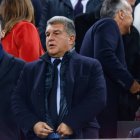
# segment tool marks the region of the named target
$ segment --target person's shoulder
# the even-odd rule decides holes
[[[30,62],[26,63],[26,67],[38,67],[45,62],[43,60],[39,58],[40,59]]]
[[[78,60],[80,63],[85,63],[91,65],[91,64],[98,65],[99,64],[100,65],[100,62],[97,59],[94,58],[88,57],[87,56],[84,56],[80,54],[77,55],[78,57],[77,58],[80,59]],[[80,60],[80,61],[79,60]]]
[[[21,21],[17,23],[16,23],[13,28],[14,34],[16,36],[21,35],[29,36],[30,33],[32,33],[32,35],[36,34],[37,32],[37,27],[36,29],[35,25],[28,21]],[[20,37],[22,36],[18,36]]]
[[[106,26],[109,27],[110,25],[114,25],[112,26],[117,25],[114,19],[110,18],[102,18],[96,22],[96,25],[100,26],[98,25],[102,26]]]
[[[41,71],[42,67],[41,68],[42,64],[41,66],[41,60],[40,59],[32,62],[29,62],[25,63],[25,64],[22,69],[21,74],[23,76],[20,76],[24,79],[25,78],[26,80],[26,78],[30,81],[31,78],[38,75]]]
[[[11,54],[7,53],[8,52],[3,51],[4,57],[4,59],[10,60],[16,62],[14,63],[18,63],[25,64],[25,61],[19,58],[15,57]]]
[[[29,75],[33,74],[35,71],[40,72],[40,71],[42,67],[43,61],[41,59],[31,62],[26,63],[23,68],[23,72]]]
[[[3,52],[3,59],[2,63],[6,62],[6,65],[10,66],[11,68],[22,69],[25,64],[25,61],[19,58],[15,57],[12,55],[5,52]]]
[[[114,32],[115,31],[116,32],[120,31],[119,30],[118,26],[115,20],[111,18],[103,18],[99,20],[91,27],[91,31],[93,32],[97,32],[98,31],[102,33],[107,34],[113,31]]]
[[[19,58],[15,57],[13,57],[14,61],[17,63],[21,64],[25,64],[26,62],[23,60]]]
[[[18,30],[19,29],[28,29],[26,30],[31,29],[33,28],[36,29],[35,25],[28,21],[24,20],[22,21],[21,21],[15,24],[14,28]]]

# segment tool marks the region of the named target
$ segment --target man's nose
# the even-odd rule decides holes
[[[48,38],[48,40],[54,40],[54,35],[52,34],[50,34]]]

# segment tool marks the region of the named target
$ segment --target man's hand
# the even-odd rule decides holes
[[[135,79],[130,89],[130,92],[133,94],[135,94],[140,91],[140,85]]]
[[[57,131],[61,136],[62,137],[68,136],[73,134],[73,130],[67,125],[64,123],[62,123],[58,126]]]
[[[36,135],[40,138],[46,138],[49,134],[53,132],[53,129],[44,122],[38,122],[33,126],[33,130]]]

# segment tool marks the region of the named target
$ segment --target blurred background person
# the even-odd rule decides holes
[[[133,77],[139,81],[140,81],[140,64],[139,66],[140,58],[140,36],[138,31],[132,24],[131,27],[131,32],[126,34],[127,35],[123,35],[123,40],[125,53],[125,57],[127,66],[127,68],[129,71],[133,76]],[[101,6],[102,5],[98,6],[96,11],[88,13],[84,13],[79,15],[74,19],[76,31],[76,36],[77,34],[75,48],[78,53],[79,53],[82,42],[86,32],[96,21],[100,19],[100,10]],[[135,119],[135,114],[139,106],[140,102],[140,100],[138,100],[137,96],[130,94],[129,91],[125,94],[121,94],[120,99],[119,116],[119,120],[122,121],[131,121]],[[136,0],[127,0],[131,5],[134,10],[136,4]]]
[[[132,24],[130,28],[130,32],[122,36],[123,38],[124,48],[125,54],[125,58],[127,66],[128,71],[130,72],[137,81],[140,81],[140,64],[139,66],[140,58],[140,36],[138,31]],[[120,105],[119,110],[119,120],[122,121],[133,121],[135,118],[135,114],[139,106],[140,102],[139,98],[138,100],[137,97],[137,96],[130,94],[129,91],[125,94],[121,94],[119,101]],[[134,11],[136,3],[137,3],[136,0],[127,0],[130,4],[133,10],[132,14],[134,19]]]
[[[107,86],[107,106],[103,113],[98,117],[101,127],[100,132],[100,136],[103,138],[115,138],[117,135],[117,122],[119,118],[119,108],[121,108],[120,101],[120,96],[126,97],[125,95],[129,94],[134,96],[135,95],[140,91],[140,86],[127,69],[125,58],[124,46],[122,38],[122,34],[123,35],[127,33],[130,33],[130,27],[132,23],[133,19],[132,14],[132,8],[129,3],[125,0],[105,0],[103,3],[101,10],[101,17],[103,18],[98,21],[87,31],[82,44],[81,48],[80,53],[86,56],[96,58],[101,62],[104,72],[106,80]]]
[[[10,54],[15,55],[13,56],[18,57],[28,62],[36,60],[44,53],[40,40],[38,32],[36,28],[33,23],[34,23],[34,12],[31,0],[7,0],[3,0],[0,7],[1,13],[3,19],[3,23],[2,40],[3,49]]]
[[[3,50],[1,43],[1,40],[0,42],[0,82],[1,80],[0,85],[0,139],[3,140],[19,140],[20,138],[20,132],[19,128],[15,122],[14,118],[12,114],[11,107],[11,95],[15,87],[21,71],[25,63],[21,60],[17,58],[15,58],[11,55],[10,55]],[[1,17],[0,19],[0,33],[1,31]]]

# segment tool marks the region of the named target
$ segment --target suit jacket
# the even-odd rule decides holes
[[[0,57],[0,139],[5,140],[19,140],[19,129],[15,122],[11,109],[11,95],[15,87],[19,76],[22,69],[24,65],[24,62],[18,59],[17,59],[10,55],[4,52],[3,51],[3,55],[1,59]]]
[[[39,25],[40,20],[42,12],[42,7],[41,3],[42,5],[41,0],[31,0],[34,8],[35,22],[36,27],[40,26]]]
[[[46,0],[44,4],[44,7],[43,7],[41,19],[39,24],[39,28],[40,36],[43,48],[46,50],[45,43],[45,38],[46,40],[45,33],[47,22],[48,20],[54,16],[64,16],[71,19],[74,19],[74,13],[72,5],[70,0]],[[89,0],[86,7],[86,13],[88,13],[94,11],[96,8],[103,0]]]
[[[104,129],[105,133],[110,135],[112,130],[117,128],[118,112],[119,98],[121,94],[126,94],[126,91],[129,90],[134,80],[131,74],[128,72],[125,61],[124,46],[122,41],[122,37],[119,30],[117,23],[112,19],[108,18],[104,18],[96,22],[87,32],[84,38],[81,48],[80,53],[83,55],[98,59],[101,62],[105,76],[106,79],[108,99],[107,102],[106,116],[104,113],[105,117],[101,116],[101,123],[106,123],[105,127],[106,126],[110,124],[110,130],[107,131],[104,127]],[[113,134],[116,130],[115,129],[113,133],[112,131],[113,136],[110,137],[116,137],[116,134]],[[114,126],[111,124],[112,122]],[[106,136],[109,137],[111,136]]]
[[[139,33],[135,27],[133,26],[131,26],[131,32],[126,35],[123,36],[123,40],[125,53],[125,57],[127,66],[127,68],[134,78],[140,81],[140,64],[139,66],[140,58],[140,37]],[[76,41],[75,48],[77,52],[79,52],[82,44],[83,39],[87,30],[100,18],[99,13],[100,9],[99,6],[96,12],[86,13],[76,16],[75,21],[76,36]],[[136,111],[139,105],[139,101],[138,101],[136,96],[129,93],[131,92],[128,91],[127,95],[127,99],[125,94],[122,98],[123,104],[121,104],[121,107],[119,112],[120,120],[134,120],[135,114]]]
[[[95,118],[98,114],[103,108],[105,104],[106,98],[106,89],[105,82],[100,63],[96,60],[93,60],[89,58],[84,57],[78,54],[74,51],[72,53],[66,73],[66,86],[64,91],[69,109],[69,113],[63,120],[63,122],[70,126],[74,131],[74,133],[78,133],[83,127],[91,125],[92,127],[99,128],[98,124]],[[33,139],[38,138],[33,134],[32,129],[35,123],[39,121],[45,121],[45,83],[46,67],[48,66],[47,53],[41,59],[35,62],[26,65],[23,72],[21,76],[15,93],[12,98],[12,106],[16,119],[18,123],[22,128],[26,136],[31,139],[31,134]],[[90,121],[94,121],[91,124]]]
[[[128,71],[126,65],[125,58],[124,47],[119,29],[116,23],[113,19],[107,18],[97,21],[89,30],[88,30],[84,38],[81,48],[80,53],[83,55],[88,56],[93,58],[97,58],[101,63],[103,67],[104,73],[105,73],[107,77],[109,77],[112,81],[113,82],[117,83],[127,90],[131,88],[130,87],[133,81],[133,77],[131,75]]]
[[[102,3],[101,4],[97,6],[95,10],[93,12],[85,13],[81,14],[76,16],[74,20],[76,32],[76,39],[75,48],[78,53],[80,52],[80,50],[84,36],[85,36],[85,34],[90,27],[98,20],[100,19],[100,10]]]

